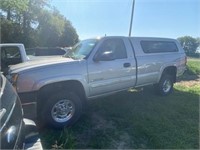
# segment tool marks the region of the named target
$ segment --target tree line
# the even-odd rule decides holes
[[[1,20],[0,24],[1,30],[1,43],[23,43],[27,47],[34,47],[39,46],[44,47],[67,46],[71,46],[78,42],[79,38],[75,28],[72,26],[71,22],[64,17],[55,7],[51,7],[49,0],[1,0],[0,11],[0,16]]]
[[[197,50],[200,50],[200,37],[196,38],[190,37],[192,36],[185,36],[177,38],[178,42],[179,41],[186,53],[186,55],[191,56],[197,56],[198,58],[199,54],[197,52]]]

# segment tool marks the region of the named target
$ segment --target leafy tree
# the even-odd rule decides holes
[[[197,47],[198,47],[200,43],[196,37],[196,39],[190,36],[185,36],[183,37],[179,37],[178,39],[180,43],[185,51],[187,55],[191,55],[195,53],[197,49]]]
[[[1,42],[4,43],[10,42],[15,43],[21,43],[22,41],[22,29],[19,23],[15,23],[9,20],[2,18],[0,23],[1,29]]]
[[[198,44],[198,48],[200,48],[200,37],[196,38]]]
[[[47,10],[44,10],[39,18],[39,23],[38,30],[40,39],[44,39],[42,40],[41,40],[39,45],[42,46],[48,45],[49,46],[71,46],[75,44],[78,40],[78,36],[75,29],[74,28],[71,24],[70,21],[67,20],[55,9],[51,12]]]
[[[59,38],[64,30],[64,20],[59,17],[61,16],[59,16],[54,13],[50,12],[47,10],[43,10],[43,11],[39,17],[39,24],[38,28],[39,38],[42,39],[39,44],[41,46],[46,46],[44,45],[52,46],[56,46],[59,40]]]
[[[78,36],[75,29],[72,25],[70,21],[66,20],[65,19],[64,31],[62,35],[59,40],[59,45],[65,47],[65,46],[67,47],[72,46],[78,42],[79,41]]]
[[[1,23],[0,21],[1,33],[1,42],[5,43],[6,42],[17,42],[24,43],[25,47],[46,46],[48,47],[53,46],[63,46],[67,45],[70,46],[75,44],[78,40],[78,36],[75,29],[69,21],[62,15],[61,15],[59,11],[51,7],[49,3],[50,0],[1,0],[0,11]]]
[[[39,23],[38,18],[44,9],[45,7],[50,8],[49,0],[29,0],[28,7],[28,9],[27,10],[23,12],[23,40],[24,44],[28,47],[31,47],[38,46],[40,40],[38,36],[38,34],[37,27]]]
[[[28,8],[28,4],[29,0],[1,0],[1,2],[0,9],[4,12],[6,12],[6,16],[7,20],[11,20],[14,16],[18,15],[24,11],[26,11]]]

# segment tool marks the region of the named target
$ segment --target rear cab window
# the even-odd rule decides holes
[[[1,53],[2,57],[1,55],[2,59],[17,58],[21,58],[20,51],[18,47],[14,46],[10,46],[6,47],[1,47]]]
[[[140,42],[142,48],[145,54],[146,53],[159,53],[174,52],[178,52],[178,48],[175,42],[171,41],[146,41],[144,40]]]
[[[2,46],[1,49],[1,69],[3,73],[4,71],[4,74],[7,74],[9,64],[10,65],[14,65],[22,62],[21,54],[20,51],[19,47],[15,46]]]

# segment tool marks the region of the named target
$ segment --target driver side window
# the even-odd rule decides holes
[[[126,49],[124,43],[122,39],[117,39],[117,38],[115,39],[108,39],[104,41],[100,47],[99,46],[98,54],[101,54],[105,52],[110,52],[112,53],[114,58],[112,59],[122,59],[127,58],[127,56]]]

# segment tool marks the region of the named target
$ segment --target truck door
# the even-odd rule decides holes
[[[89,84],[90,96],[95,96],[125,89],[135,85],[136,75],[136,66],[135,59],[129,55],[131,53],[126,49],[129,48],[126,44],[124,39],[120,38],[106,38],[101,40],[98,47],[96,51],[92,57],[93,59],[89,60],[88,65],[88,74]]]

